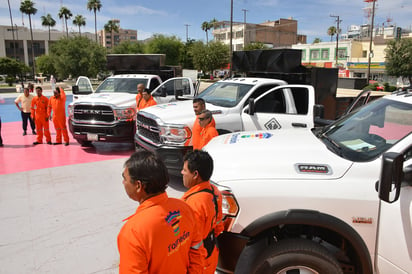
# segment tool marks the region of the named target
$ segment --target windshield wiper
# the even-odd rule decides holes
[[[334,152],[340,156],[342,156],[342,147],[336,142],[324,133],[320,135],[320,137],[328,142],[328,143],[332,145],[327,147],[332,150]]]

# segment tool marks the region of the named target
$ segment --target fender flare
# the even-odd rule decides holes
[[[361,273],[373,273],[371,258],[367,247],[360,235],[349,225],[343,221],[331,215],[312,210],[296,209],[289,210],[283,211],[268,214],[254,221],[244,228],[240,234],[245,237],[252,238],[273,227],[284,224],[297,224],[317,226],[333,231],[345,238],[353,247],[359,256],[359,260],[361,267]]]

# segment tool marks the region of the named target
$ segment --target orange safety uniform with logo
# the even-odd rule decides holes
[[[215,273],[218,261],[218,256],[219,252],[216,243],[216,238],[224,229],[223,224],[221,221],[223,216],[222,213],[222,195],[218,189],[208,181],[196,185],[191,188],[183,195],[181,199],[187,202],[195,212],[196,220],[201,231],[204,245],[207,252],[203,253],[205,257],[204,273]]]
[[[136,108],[138,111],[138,107],[139,105],[141,100],[143,100],[142,96],[139,92],[136,96]]]
[[[66,124],[66,115],[65,111],[66,95],[63,89],[59,87],[60,91],[60,97],[56,99],[53,95],[49,100],[48,111],[48,116],[50,117],[53,112],[52,120],[56,131],[56,143],[62,143],[62,136],[63,134],[64,141],[65,143],[69,143],[69,138],[67,129]]]
[[[47,111],[49,100],[48,98],[42,95],[41,97],[37,96],[34,97],[31,104],[31,116],[35,121],[37,133],[37,141],[38,143],[42,143],[43,135],[44,134],[47,142],[51,142],[51,137],[49,129],[49,123]]]
[[[137,106],[137,110],[140,111],[142,109],[155,105],[157,105],[157,103],[151,95],[150,98],[147,102],[144,98],[140,98],[142,99],[138,101],[140,101]]]
[[[202,273],[203,263],[203,258],[201,253],[202,241],[196,222],[193,210],[184,202],[178,199],[168,197],[166,192],[146,200],[138,207],[135,214],[129,217],[119,233],[117,241],[120,255],[119,274],[130,273]]]
[[[202,144],[201,132],[203,128],[201,127],[199,123],[198,117],[196,114],[196,118],[192,128],[192,141],[193,149],[200,149],[203,147]],[[215,127],[215,121],[213,117],[210,123],[207,125],[211,125],[214,129]]]
[[[203,128],[202,128],[199,126],[201,130],[196,138],[196,142],[193,146],[193,150],[197,149],[199,150],[203,148],[213,137],[218,136],[218,133],[213,124],[214,120],[212,120],[212,121]]]

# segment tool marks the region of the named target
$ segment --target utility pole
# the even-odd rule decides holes
[[[244,20],[243,35],[243,47],[245,47],[246,43],[247,39],[246,41],[246,12],[248,12],[248,10],[246,9],[242,9],[242,10],[244,13]]]
[[[233,0],[231,0],[231,6],[230,23],[230,54],[229,56],[230,60],[229,73],[229,77],[232,77],[232,57],[233,51],[232,47],[233,41],[232,42],[233,21]]]
[[[336,42],[335,59],[335,67],[338,67],[338,55],[339,45],[338,47],[339,41],[340,23],[342,21],[339,16],[331,15],[329,16],[335,18],[336,18],[337,25],[336,38]]]
[[[368,61],[367,78],[367,84],[369,84],[370,76],[370,72],[371,60],[373,56],[372,44],[373,42],[373,32],[374,20],[375,8],[375,4],[376,0],[372,0],[373,2],[372,9],[372,13],[370,29],[370,35],[369,52]]]
[[[16,43],[14,33],[13,23],[11,9],[10,4],[10,0],[8,0],[9,14],[10,12],[11,27],[12,31],[13,43],[14,55],[14,59],[16,59],[17,61],[16,52]]]
[[[188,42],[188,27],[192,25],[186,24],[185,23],[186,31],[186,42]]]

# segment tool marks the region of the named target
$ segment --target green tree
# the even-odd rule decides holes
[[[386,71],[388,75],[399,77],[404,77],[409,79],[409,83],[412,83],[412,38],[406,38],[398,40],[391,40],[388,44],[385,50],[386,57],[385,63]]]
[[[78,26],[79,30],[79,34],[81,37],[81,29],[80,31],[81,26],[85,26],[86,25],[86,21],[84,17],[81,15],[76,15],[74,21],[73,19],[73,24],[77,26]]]
[[[62,6],[59,11],[58,16],[60,19],[64,19],[66,28],[66,34],[68,38],[68,31],[67,20],[71,18],[73,16],[72,12],[67,8],[68,7]]]
[[[187,39],[189,40],[185,43],[184,43],[182,48],[181,49],[180,59],[180,63],[183,68],[190,69],[194,69],[193,58],[191,49],[196,40],[193,39]]]
[[[311,43],[313,44],[322,42],[323,41],[319,38],[314,38],[313,42]]]
[[[122,41],[120,44],[115,47],[114,48],[111,52],[115,54],[133,54],[144,53],[145,50],[144,45],[143,43],[137,42],[126,41]]]
[[[35,3],[30,0],[23,0],[21,3],[20,7],[20,11],[25,14],[28,15],[29,19],[30,32],[31,36],[31,46],[32,68],[33,78],[35,75],[35,65],[34,52],[33,39],[33,35],[31,19],[31,15],[35,15],[37,13],[37,9],[34,7]]]
[[[54,19],[51,15],[52,14],[48,14],[45,16],[41,16],[41,18],[42,26],[47,27],[48,27],[49,38],[49,42],[51,39],[51,35],[50,31],[52,26],[53,28],[56,24],[56,21]]]
[[[229,47],[220,42],[212,42],[206,45],[199,41],[194,43],[191,49],[191,53],[193,57],[193,62],[195,69],[200,70],[207,72],[213,72],[213,70],[221,68],[225,66],[229,63]]]
[[[210,22],[204,21],[201,26],[202,30],[205,31],[206,35],[206,44],[208,44],[208,32],[212,27]]]
[[[119,31],[119,27],[118,22],[113,20],[109,20],[104,26],[105,31],[111,33],[111,48],[113,49],[115,47],[114,42],[114,32],[118,33]]]
[[[66,38],[62,38],[51,46],[50,55],[52,59],[59,78],[66,78],[70,76],[77,77],[82,75],[95,78],[99,71],[105,71],[106,61],[106,49],[97,43],[85,37],[75,36],[77,37]]]
[[[7,75],[6,80],[10,87],[15,80],[16,80],[16,76],[24,74],[30,70],[30,68],[25,65],[25,64],[14,59],[12,59],[7,57],[5,58],[0,58],[0,74],[5,74]]]
[[[182,50],[184,46],[183,42],[175,36],[167,36],[160,34],[155,34],[151,40],[146,44],[146,48],[145,52],[147,53],[162,54],[166,54],[166,65],[179,65],[180,63]]]
[[[97,35],[97,18],[96,13],[98,10],[99,12],[102,7],[101,1],[99,0],[88,0],[87,7],[88,10],[91,11],[93,10],[95,19],[95,33],[96,43],[98,42]]]
[[[55,67],[53,58],[49,55],[42,55],[36,58],[36,65],[38,69],[38,71],[46,75],[57,75],[57,72]]]
[[[248,44],[244,47],[244,50],[263,50],[268,49],[270,48],[261,42],[253,42]]]
[[[337,30],[335,26],[330,26],[327,31],[327,33],[331,38],[331,42],[333,38],[333,36],[337,34]]]

